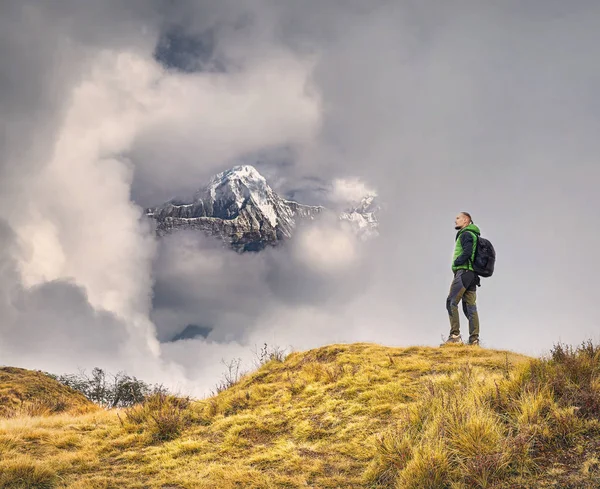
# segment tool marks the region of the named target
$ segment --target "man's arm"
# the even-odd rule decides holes
[[[464,231],[460,236],[460,240],[463,250],[461,254],[457,258],[454,263],[454,266],[461,266],[467,264],[471,258],[473,251],[474,241],[473,234],[468,231]]]

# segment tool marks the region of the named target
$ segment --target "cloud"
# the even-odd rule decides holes
[[[158,325],[159,338],[163,341],[171,339],[190,324],[213,328],[208,339],[219,342],[238,341],[248,337],[262,322],[272,309],[288,308],[292,313],[298,308],[347,303],[364,290],[367,274],[364,268],[365,245],[339,222],[326,219],[298,227],[293,240],[277,248],[268,248],[259,253],[239,254],[224,248],[220,242],[189,231],[172,234],[161,240],[155,267],[155,292],[152,317],[154,323]]]
[[[19,78],[9,74],[1,102],[9,107],[2,125],[14,132],[11,122],[23,120],[21,132],[3,144],[2,174],[13,183],[4,197],[3,215],[20,251],[12,260],[10,281],[19,301],[5,304],[4,317],[15,317],[2,323],[4,344],[7,360],[29,365],[35,357],[41,366],[91,366],[105,358],[108,364],[127,366],[130,371],[167,376],[179,367],[163,364],[155,325],[151,320],[155,239],[139,205],[144,195],[132,202],[136,182],[149,177],[144,191],[156,198],[157,189],[168,192],[191,188],[186,163],[206,175],[229,160],[264,147],[293,143],[310,138],[318,124],[318,99],[306,89],[312,60],[293,56],[277,45],[263,58],[226,76],[207,73],[184,74],[167,70],[152,56],[160,30],[153,11],[140,8],[140,16],[132,20],[141,34],[114,39],[111,34],[121,34],[129,22],[121,22],[104,37],[97,30],[73,29],[61,22],[62,6],[50,11],[34,4],[25,4],[2,18],[33,28],[46,14],[50,27],[37,33],[49,56],[67,58],[58,75],[42,53],[34,52],[22,74],[25,79],[47,79],[47,84],[21,86]],[[16,58],[26,53],[26,40],[16,31],[9,41],[15,46],[6,58]],[[103,19],[92,11],[75,9],[71,15],[83,24]],[[35,334],[42,321],[49,327],[43,334]],[[158,152],[160,161],[138,156]],[[174,149],[180,146],[186,158],[181,162]],[[124,14],[118,6],[111,5],[115,17]],[[14,99],[36,103],[12,106]]]
[[[356,237],[351,231],[334,227],[331,223],[327,226],[312,226],[296,235],[296,242],[292,246],[294,257],[300,266],[304,266],[315,272],[332,273],[347,269],[353,266],[357,260],[358,256]]]
[[[2,247],[0,274],[0,301],[2,313],[2,342],[0,349],[3,362],[10,363],[25,363],[34,368],[37,361],[41,364],[69,366],[96,361],[111,362],[106,352],[114,349],[117,355],[125,353],[127,341],[125,333],[127,327],[114,315],[107,311],[97,311],[90,304],[82,288],[67,280],[48,281],[33,287],[20,286],[18,264],[20,250],[17,237],[4,222],[0,222],[0,243]],[[143,352],[151,360],[152,355],[149,349]],[[132,340],[139,345],[140,338]]]
[[[333,181],[332,189],[330,195],[330,200],[334,202],[346,204],[351,203],[359,203],[364,197],[368,196],[377,195],[377,192],[371,188],[363,181],[355,177],[353,178],[338,178]]]

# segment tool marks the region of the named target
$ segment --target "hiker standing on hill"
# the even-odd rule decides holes
[[[473,223],[470,213],[462,212],[456,217],[455,224],[456,233],[452,270],[454,274],[446,304],[450,320],[450,335],[445,343],[461,343],[458,303],[462,300],[463,311],[469,322],[469,345],[479,345],[479,319],[476,304],[476,289],[480,284],[480,277],[474,272],[473,265],[477,243],[480,236],[480,229]]]

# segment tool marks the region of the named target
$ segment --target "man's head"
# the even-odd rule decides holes
[[[457,216],[455,220],[455,228],[456,230],[460,230],[472,223],[472,219],[470,214],[466,212],[462,212],[457,215]]]

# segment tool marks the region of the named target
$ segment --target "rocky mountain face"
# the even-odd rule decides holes
[[[378,236],[378,220],[377,216],[381,206],[377,202],[376,195],[367,195],[357,205],[345,211],[340,214],[340,219],[347,221],[359,237],[364,240]]]
[[[219,237],[237,251],[258,251],[269,245],[275,245],[284,240],[290,238],[296,225],[300,220],[313,219],[324,211],[324,207],[306,205],[281,198],[270,187],[263,176],[253,167],[248,165],[234,167],[213,177],[207,186],[196,193],[190,203],[173,200],[157,207],[146,209],[147,216],[156,220],[158,236],[162,236],[178,230],[189,229],[202,231],[212,236]],[[359,233],[376,233],[376,205],[368,198],[357,207],[341,214],[340,218],[348,220]]]

